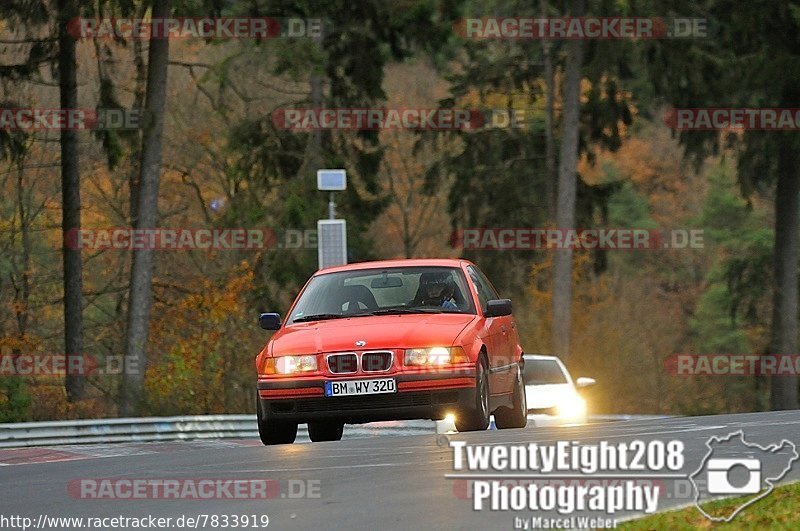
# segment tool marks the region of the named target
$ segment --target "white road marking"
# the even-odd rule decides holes
[[[371,468],[372,467],[389,467],[411,465],[415,463],[407,462],[403,462],[401,463],[387,463],[365,464],[343,465],[338,465],[322,467],[293,468],[273,469],[257,469],[235,470],[230,470],[231,473],[251,473],[274,472],[285,472],[308,471],[313,471],[331,469]]]
[[[589,474],[535,473],[499,473],[495,474],[485,473],[453,473],[444,475],[446,479],[543,479],[576,479],[591,480],[592,478],[613,479],[685,479],[687,474],[658,473],[644,474],[598,473]]]
[[[589,436],[583,435],[574,437],[574,440],[595,439],[622,438],[625,437],[637,437],[647,435],[658,435],[672,433],[682,433],[694,431],[703,431],[721,429],[728,429],[728,426],[712,426],[698,427],[648,432],[617,434],[608,434],[593,436]],[[542,439],[518,441],[513,441],[507,440],[495,442],[480,443],[487,446],[496,445],[520,444],[536,442],[537,443],[554,442],[563,441],[564,437],[553,439]]]

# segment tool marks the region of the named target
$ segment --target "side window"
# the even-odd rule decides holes
[[[482,310],[485,311],[488,300],[499,298],[481,272],[472,266],[468,266],[468,271],[471,279],[475,285],[478,293],[479,302]]]
[[[484,273],[476,268],[476,271],[478,275],[486,289],[490,300],[495,300],[501,298],[500,296],[486,276],[485,277]]]

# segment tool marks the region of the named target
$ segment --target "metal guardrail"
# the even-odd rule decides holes
[[[253,438],[258,437],[255,414],[241,415],[214,415],[136,418],[98,419],[0,424],[0,448],[44,446],[101,443],[168,441],[202,439]],[[345,431],[346,437],[432,433],[436,432],[435,422],[431,421],[406,421],[402,422],[384,422],[365,425],[349,426]],[[298,441],[309,441],[306,425],[301,425],[298,434]]]
[[[218,415],[136,418],[97,419],[0,424],[0,448],[91,443],[135,442],[196,439],[203,438],[235,438],[252,437],[258,434],[254,413],[253,415]]]
[[[95,419],[0,424],[0,448],[25,447],[101,443],[169,441],[182,440],[237,438],[253,438],[258,436],[255,414],[239,415],[213,415],[135,418]],[[437,432],[437,422],[420,420],[414,421],[381,422],[362,425],[348,426],[345,430],[345,438],[386,435],[405,435]],[[589,421],[597,422],[656,419],[668,417],[652,415],[595,415]],[[308,441],[307,428],[303,424],[298,432],[298,441]]]

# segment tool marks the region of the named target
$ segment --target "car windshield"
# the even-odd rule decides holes
[[[469,288],[460,268],[448,267],[395,267],[380,269],[368,269],[319,274],[312,278],[300,296],[289,318],[290,323],[349,317],[388,314],[423,313],[476,313]]]
[[[556,361],[550,360],[534,360],[526,359],[524,365],[525,385],[532,385],[565,384],[569,382],[568,381],[564,372]]]

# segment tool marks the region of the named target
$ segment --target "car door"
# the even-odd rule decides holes
[[[517,350],[510,347],[510,343],[515,339],[516,333],[511,316],[485,317],[485,333],[484,340],[489,354],[489,380],[491,394],[505,394],[512,390],[516,374],[514,364],[516,360],[513,355]],[[471,281],[474,286],[482,313],[486,312],[487,301],[501,298],[482,272],[476,266],[468,265],[467,270]]]

